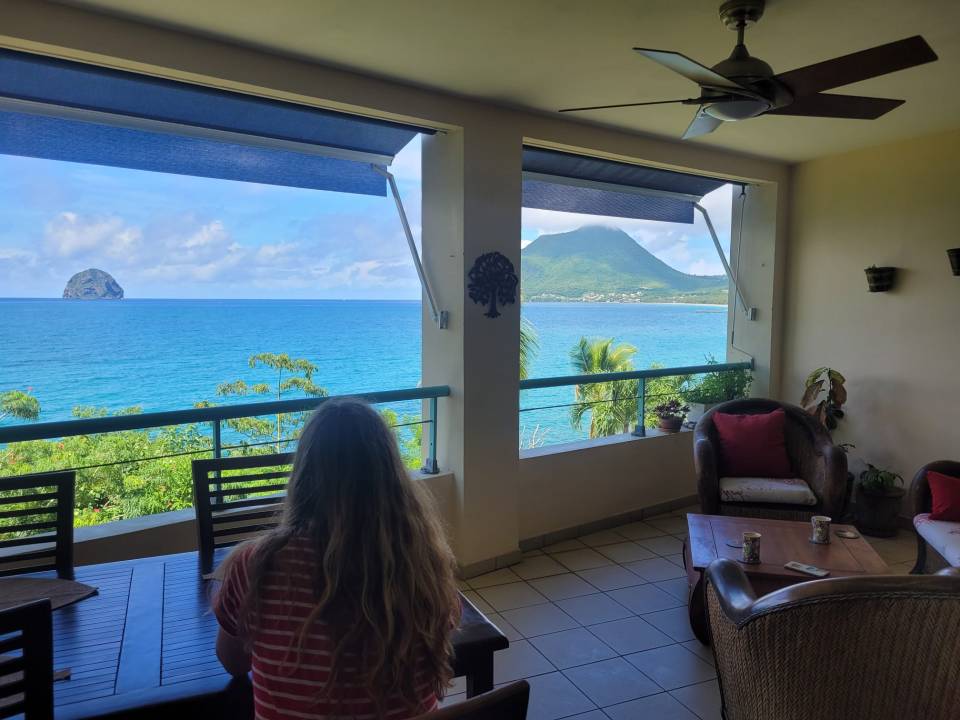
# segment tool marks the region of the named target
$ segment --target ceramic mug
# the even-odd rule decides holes
[[[817,544],[830,544],[830,536],[831,518],[827,516],[812,516],[811,521],[812,529],[811,542]]]
[[[744,532],[742,535],[742,562],[749,564],[760,564],[760,546],[761,534],[756,532]]]

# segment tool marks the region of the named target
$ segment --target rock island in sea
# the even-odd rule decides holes
[[[70,278],[63,292],[63,299],[100,300],[119,300],[124,298],[124,290],[109,273],[99,269],[91,268],[77,273]]]

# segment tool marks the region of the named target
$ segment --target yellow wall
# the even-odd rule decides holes
[[[908,481],[919,466],[934,459],[960,459],[960,279],[951,275],[945,249],[960,246],[960,130],[803,163],[795,169],[786,283],[782,398],[798,402],[806,373],[825,364],[845,373],[849,393],[848,414],[835,438],[858,445],[851,455],[900,472]],[[863,269],[873,264],[898,266],[898,284],[893,292],[869,294]]]
[[[621,516],[691,498],[696,495],[696,477],[693,464],[692,431],[666,435],[651,429],[645,439],[622,435],[591,442],[583,442],[523,451],[520,462],[519,525],[521,539],[527,540],[590,524],[599,520]]]

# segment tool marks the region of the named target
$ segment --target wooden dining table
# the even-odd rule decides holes
[[[70,670],[70,679],[55,682],[55,719],[60,720],[100,717],[172,718],[179,710],[191,717],[242,719],[253,716],[252,687],[247,678],[232,678],[221,666],[214,652],[218,625],[209,605],[213,583],[201,576],[197,553],[193,552],[77,567],[76,580],[99,588],[96,595],[53,612],[54,670]],[[501,631],[461,595],[463,606],[461,624],[454,637],[454,675],[465,676],[468,697],[493,688],[493,654],[510,644]],[[226,552],[219,551],[218,561]]]

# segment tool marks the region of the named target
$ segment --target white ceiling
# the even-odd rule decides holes
[[[274,0],[70,0],[71,4],[118,14],[433,89],[548,112],[560,107],[690,97],[696,86],[630,51],[633,45],[679,51],[709,66],[729,55],[736,36],[718,20],[716,0]],[[908,103],[875,121],[777,117],[764,117],[721,127],[712,135],[693,141],[788,161],[799,161],[960,126],[960,0],[769,0],[764,18],[746,34],[749,49],[780,72],[921,33],[939,55],[940,61],[832,91],[905,99]],[[678,138],[691,118],[692,107],[666,106],[584,113],[581,120]]]

